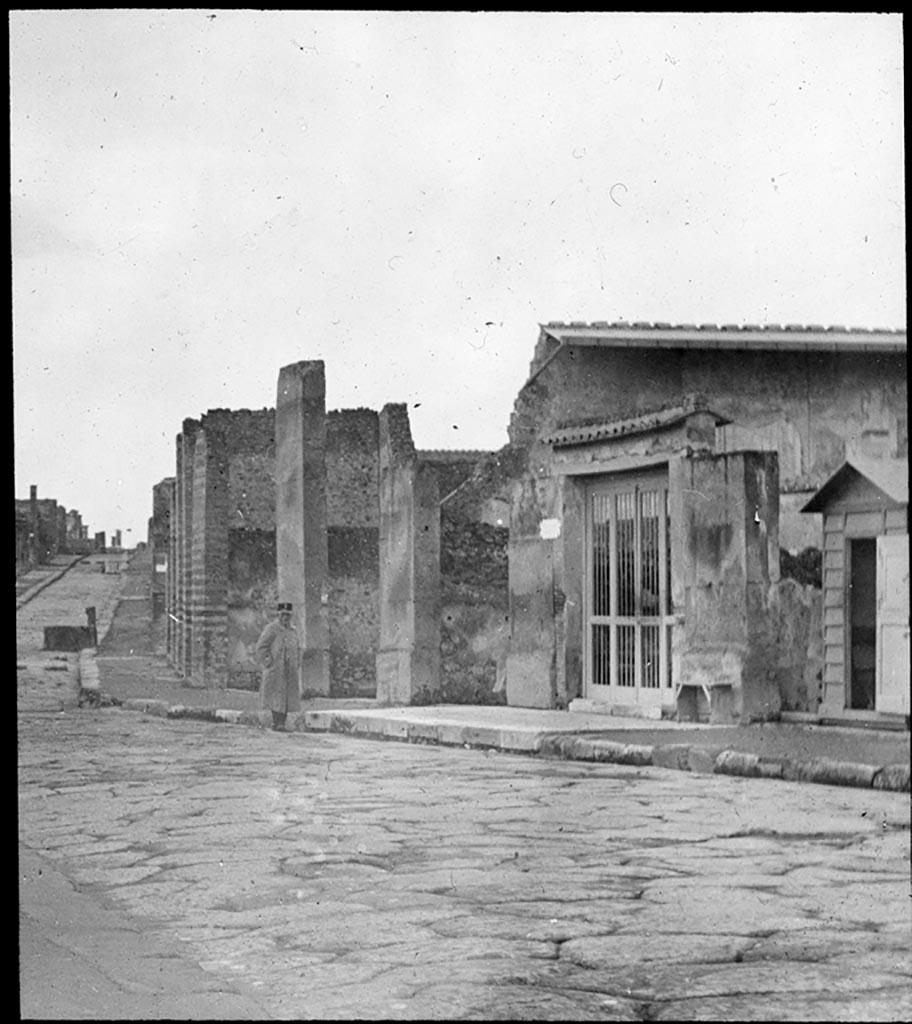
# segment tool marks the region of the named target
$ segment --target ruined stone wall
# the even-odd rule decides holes
[[[271,431],[258,450],[234,451],[229,456],[229,527],[234,530],[275,530],[275,446]]]
[[[30,541],[29,536],[30,532],[28,519],[17,511],[15,518],[16,569],[17,576],[29,568]]]
[[[66,522],[66,539],[67,549],[73,552],[78,551],[82,540],[82,519],[78,510],[73,509],[66,512],[65,516]]]
[[[56,555],[69,553],[67,510],[53,498],[38,498],[38,486],[33,483],[29,499],[15,499],[15,515],[24,519],[29,525],[30,559],[33,563],[46,562]]]
[[[823,594],[821,588],[801,583],[792,578],[782,578],[777,585],[778,593],[776,597],[778,616],[776,626],[778,654],[777,674],[782,710],[814,713],[818,711],[823,694]]]
[[[67,554],[71,553],[67,541],[67,531],[66,510],[63,505],[57,504],[54,513],[54,534],[57,547],[59,553]]]
[[[33,566],[47,562],[57,551],[55,534],[47,522],[47,516],[57,503],[46,500],[39,500],[37,496],[37,485],[31,485],[29,499],[15,499],[15,514],[17,521],[23,524],[22,528],[17,527],[17,571],[26,571]]]
[[[16,569],[17,575],[27,571],[37,559],[37,547],[34,542],[32,521],[30,513],[30,502],[26,499],[15,499],[16,551]]]
[[[437,472],[441,497],[440,520],[440,589],[441,611],[440,646],[440,700],[449,703],[499,704],[506,703],[505,677],[510,634],[508,572],[509,502],[516,465],[513,451],[507,448],[495,453],[466,453],[465,460],[455,461],[456,453],[448,458],[441,453],[430,453],[427,461]]]
[[[258,682],[250,653],[264,624],[273,615],[275,602],[275,421],[274,410],[217,410],[208,411],[200,420],[185,420],[176,444],[176,473],[171,484],[155,496],[152,533],[157,539],[153,556],[168,560],[164,583],[164,602],[167,613],[166,646],[171,664],[194,685],[256,686]]]
[[[275,413],[273,409],[251,410],[212,410],[201,419],[207,434],[218,433],[223,451],[226,482],[225,522],[223,526],[226,545],[226,680],[230,687],[256,689],[259,684],[259,671],[254,658],[255,645],[266,623],[274,617],[276,600],[276,556]]]
[[[325,453],[327,518],[329,663],[331,694],[338,696],[374,696],[376,692],[376,659],[379,643],[379,420],[377,411],[362,409],[329,411],[326,417]]]
[[[157,619],[165,612],[166,579],[170,549],[171,526],[170,521],[174,477],[169,477],[154,485],[152,505],[153,514],[149,521],[148,543],[151,550],[151,573],[150,586],[153,618]]]
[[[278,597],[276,585],[276,530],[245,528],[228,530],[228,586],[227,590],[228,612],[227,624],[228,636],[228,686],[241,689],[257,689],[259,685],[259,669],[255,659],[255,647],[260,634],[265,626],[274,616]]]
[[[38,522],[37,539],[38,560],[43,563],[48,562],[58,554],[66,552],[66,511],[55,499],[37,499]]]

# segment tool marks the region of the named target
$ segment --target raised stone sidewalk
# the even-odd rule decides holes
[[[395,708],[339,707],[347,702],[338,700],[335,707],[314,708],[290,718],[291,732],[324,731],[366,738],[489,749],[538,756],[688,771],[902,791],[910,791],[909,734],[827,727],[777,725],[720,727],[636,719],[617,719],[602,715],[503,707],[447,705]],[[268,727],[270,714],[256,710],[189,706],[156,699],[133,698],[123,701],[120,708],[158,716]]]
[[[46,588],[58,580],[67,572],[77,564],[85,560],[85,556],[57,556],[48,564],[37,566],[20,576],[16,580],[16,607],[17,611],[39,594]]]

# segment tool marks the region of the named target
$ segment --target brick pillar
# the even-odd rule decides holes
[[[178,672],[182,671],[182,641],[184,626],[184,606],[181,579],[183,563],[182,545],[183,531],[182,497],[183,491],[182,435],[177,435],[175,442],[175,478],[171,524],[171,561],[169,566],[173,592],[172,603],[172,616],[168,644],[168,661]]]
[[[190,601],[193,627],[191,650],[191,676],[195,684],[209,686],[227,686],[227,676],[228,488],[228,477],[224,438],[220,431],[204,429],[197,435],[194,453],[193,505],[192,524],[192,559]]]
[[[276,537],[278,601],[291,602],[304,651],[302,670],[302,689],[306,695],[328,695],[330,691],[328,608],[328,548],[325,446],[326,430],[324,365],[322,361],[303,361],[281,368],[278,381],[276,413]]]
[[[382,704],[404,705],[435,702],[440,692],[440,524],[438,481],[432,467],[419,462],[412,442],[406,405],[386,405],[380,415],[380,647],[377,657],[377,701]]]
[[[194,454],[196,438],[200,428],[199,421],[188,419],[183,422],[183,430],[177,441],[178,484],[177,551],[178,556],[177,597],[178,634],[176,668],[181,675],[189,677],[192,671],[191,656],[193,628],[193,612],[191,600],[193,514],[193,486],[195,461]]]
[[[171,479],[168,484],[166,493],[167,499],[168,535],[166,547],[167,557],[167,570],[165,576],[166,650],[169,662],[174,663],[174,654],[176,631],[176,520],[177,516],[176,501],[177,479]]]

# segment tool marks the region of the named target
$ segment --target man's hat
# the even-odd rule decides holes
[[[278,603],[276,607],[278,612],[282,612],[284,611],[291,612],[293,609],[292,603]]]

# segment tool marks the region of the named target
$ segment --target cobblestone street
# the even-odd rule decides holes
[[[215,980],[250,994],[274,1018],[906,1020],[910,1017],[909,806],[907,794],[714,777],[309,734],[283,734],[148,717],[112,709],[20,713],[20,838],[26,849],[61,871],[82,895],[117,909],[141,926],[148,943],[178,940],[184,960],[199,964]]]

